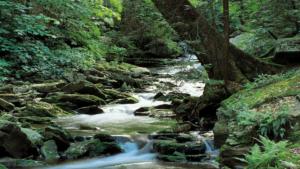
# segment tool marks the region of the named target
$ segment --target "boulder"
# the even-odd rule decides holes
[[[120,147],[115,143],[112,143],[102,142],[97,139],[92,139],[94,140],[89,140],[80,142],[72,143],[70,147],[65,151],[65,156],[66,154],[67,159],[78,159],[84,157],[93,157],[105,155],[112,154],[120,153],[122,151]]]
[[[13,109],[15,108],[14,104],[10,103],[11,102],[5,101],[5,100],[0,98],[0,110],[9,111],[15,110]]]
[[[134,112],[135,117],[136,116],[146,116],[150,115],[150,107],[143,107],[138,109]]]
[[[58,149],[56,144],[54,140],[49,140],[45,142],[44,142],[43,146],[41,148],[41,153],[45,160],[49,162],[53,162],[57,161],[60,157],[58,153]]]
[[[106,95],[98,88],[93,84],[86,81],[80,81],[78,82],[70,83],[63,87],[62,90],[63,91],[67,93],[74,93],[87,94],[96,96],[102,99],[105,99],[106,97]]]
[[[104,92],[107,96],[107,98],[111,101],[116,101],[113,103],[121,103],[119,104],[125,103],[123,104],[128,103],[136,103],[139,101],[136,98],[132,97],[129,93],[121,92],[118,91],[113,89],[105,89]]]
[[[19,116],[24,117],[29,116],[46,117],[54,117],[70,115],[72,113],[67,112],[63,110],[59,107],[55,105],[45,102],[31,102],[26,105],[25,109],[20,110],[18,114]]]
[[[98,97],[93,95],[81,94],[72,94],[60,93],[56,93],[42,100],[46,102],[53,103],[67,102],[72,103],[72,104],[77,106],[78,108],[83,107],[95,105],[103,105],[107,103],[102,99]]]
[[[31,143],[37,147],[40,147],[43,143],[43,136],[37,132],[29,128],[21,128],[21,133],[22,131],[25,135],[26,133],[27,138],[29,139]]]
[[[133,97],[128,97],[126,98],[118,99],[110,103],[113,104],[133,104],[138,103],[138,99],[137,99]]]
[[[98,106],[94,105],[92,106],[82,107],[78,109],[76,109],[76,113],[77,112],[80,114],[87,114],[92,115],[99,114],[103,113],[103,110]]]
[[[0,132],[1,130],[0,145],[1,149],[5,150],[11,157],[18,158],[25,158],[29,156],[36,156],[38,155],[38,151],[36,146],[39,142],[41,138],[39,134],[30,129],[22,129],[14,123],[7,121],[0,120]]]
[[[44,130],[42,134],[45,138],[45,140],[54,140],[57,146],[59,151],[63,151],[67,149],[70,145],[70,142],[74,140],[73,139],[70,133],[67,132],[67,131],[60,127],[56,126],[47,126]]]
[[[264,31],[256,31],[252,33],[248,32],[245,32],[235,37],[230,39],[230,42],[237,46],[240,49],[251,55],[251,56],[262,57],[269,55],[271,50],[272,51],[275,47],[276,43],[276,41],[268,32]]]

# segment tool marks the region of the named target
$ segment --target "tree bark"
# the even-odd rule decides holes
[[[223,80],[225,79],[223,71],[222,64],[226,58],[224,56],[225,46],[224,41],[224,36],[217,32],[215,28],[199,13],[196,10],[190,3],[188,0],[152,0],[158,9],[166,19],[169,23],[177,32],[182,38],[191,41],[196,41],[200,43],[193,43],[194,50],[201,49],[202,44],[205,49],[205,53],[198,57],[201,63],[211,65],[211,68],[207,70],[210,78],[218,80]],[[245,53],[237,48],[233,45],[229,43],[228,70],[229,75],[228,80],[240,84],[247,82],[255,77],[259,74],[270,74],[275,73],[279,70],[280,66],[279,66],[261,61]]]

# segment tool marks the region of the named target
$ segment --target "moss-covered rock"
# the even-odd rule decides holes
[[[98,97],[93,95],[81,94],[72,94],[60,93],[56,93],[44,99],[43,100],[43,101],[51,103],[59,103],[63,102],[67,103],[71,103],[79,108],[82,107],[90,106],[95,105],[103,105],[107,103],[102,99]]]
[[[63,110],[59,107],[53,104],[52,104],[45,102],[31,102],[26,105],[25,109],[20,110],[18,114],[19,116],[24,117],[28,116],[45,117],[54,117],[70,115],[72,114],[68,112]]]
[[[102,142],[97,139],[92,139],[94,140],[89,140],[81,142],[72,143],[70,147],[67,149],[65,153],[67,158],[70,159],[76,159],[84,157],[94,157],[104,155],[120,153],[121,151],[121,149],[117,144],[113,143]]]
[[[103,110],[98,106],[94,105],[92,106],[82,107],[78,109],[76,109],[76,113],[77,112],[81,114],[87,114],[92,115],[99,114],[103,113]]]
[[[23,132],[22,129],[15,123],[1,120],[0,123],[0,133],[1,131],[0,138],[0,149],[5,150],[9,156],[16,158],[24,158],[30,156],[37,156],[38,152],[36,144],[40,143],[40,139],[39,134],[29,129],[23,129]]]
[[[78,81],[80,82],[76,82],[70,83],[63,87],[62,90],[63,91],[67,93],[74,93],[87,94],[96,96],[102,99],[105,99],[106,97],[106,95],[95,85],[86,81]]]
[[[45,140],[54,140],[57,146],[59,151],[64,151],[70,146],[70,142],[74,140],[73,139],[70,133],[64,129],[58,126],[48,126],[43,130],[42,135],[44,136]]]
[[[56,144],[54,140],[47,140],[49,141],[44,142],[43,146],[41,148],[41,153],[46,161],[51,162],[57,161],[60,157],[58,153],[58,149]]]
[[[126,103],[137,103],[138,101],[137,99],[133,97],[128,93],[118,91],[114,89],[105,89],[104,92],[107,96],[107,98],[111,101],[115,103],[125,104]]]
[[[300,93],[300,75],[299,70],[294,70],[281,75],[268,76],[266,79],[261,79],[247,85],[245,89],[238,92],[222,102],[220,107],[217,113],[218,117],[218,121],[215,126],[214,131],[217,145],[222,145],[221,152],[221,162],[232,167],[245,164],[241,161],[237,160],[237,156],[239,158],[249,150],[249,146],[255,143],[260,134],[273,139],[287,138],[291,135],[290,139],[295,135],[297,139],[297,129],[299,129],[300,113],[299,111],[300,103],[297,97]],[[228,155],[230,151],[230,157]]]

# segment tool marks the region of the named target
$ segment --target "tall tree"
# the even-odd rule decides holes
[[[198,118],[198,121],[203,114],[213,113],[214,109],[218,108],[220,102],[229,96],[235,91],[240,89],[241,84],[253,79],[259,74],[271,74],[276,72],[282,68],[273,64],[262,61],[245,53],[231,44],[228,45],[229,55],[224,58],[224,51],[226,51],[226,45],[224,36],[217,31],[206,19],[206,18],[193,7],[188,0],[152,0],[158,9],[169,23],[177,32],[182,38],[192,42],[192,47],[196,50],[200,50],[205,49],[205,53],[197,56],[201,63],[211,65],[207,70],[210,79],[221,80],[228,79],[228,83],[226,85],[206,85],[203,96],[200,97],[193,111],[188,118],[193,120]],[[227,62],[227,70],[226,70],[220,65]],[[223,71],[227,71],[225,76]]]
[[[210,79],[224,80],[223,68],[219,67],[220,63],[224,63],[225,58],[224,56],[225,46],[224,42],[225,42],[224,36],[217,31],[206,19],[201,13],[198,13],[196,9],[192,6],[188,0],[153,0],[153,2],[169,23],[177,32],[182,38],[187,40],[196,42],[193,46],[196,50],[201,49],[200,46],[204,46],[206,52],[199,57],[200,61],[204,64],[211,64],[212,68],[208,70]],[[258,74],[267,73],[274,73],[278,68],[278,67],[268,63],[259,60],[245,53],[237,48],[233,45],[229,43],[228,70],[230,75],[229,80],[233,82],[242,83],[252,79]]]
[[[224,65],[223,71],[224,69],[224,79],[226,86],[227,86],[229,74],[228,68],[229,52],[229,34],[230,30],[229,21],[229,4],[228,0],[223,0],[223,8],[224,26],[224,57],[223,61],[224,59],[223,67]]]

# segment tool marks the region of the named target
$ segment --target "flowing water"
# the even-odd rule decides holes
[[[56,166],[50,167],[48,169],[108,169],[122,169],[126,168],[149,169],[169,169],[198,168],[199,166],[185,164],[167,163],[163,163],[156,161],[156,155],[151,152],[152,146],[152,142],[145,137],[149,133],[160,130],[176,123],[174,120],[165,120],[142,116],[135,116],[134,111],[142,107],[150,107],[167,104],[171,104],[169,102],[159,101],[155,101],[153,98],[159,90],[154,84],[145,93],[133,93],[133,96],[137,98],[139,102],[135,104],[116,104],[103,107],[104,113],[96,115],[76,115],[59,119],[58,122],[73,133],[87,135],[90,133],[88,132],[94,133],[98,130],[102,130],[118,136],[115,136],[119,144],[125,152],[120,154],[103,158],[97,158],[67,163]],[[200,96],[203,92],[204,84],[200,82],[196,82],[181,80],[174,80],[172,78],[176,73],[193,69],[201,69],[201,65],[193,61],[189,61],[194,63],[188,66],[175,65],[175,66],[150,69],[153,73],[161,75],[169,75],[169,77],[159,78],[157,83],[168,82],[176,85],[173,89],[173,91],[190,94],[192,96]],[[203,141],[206,145],[206,151],[214,156],[217,154],[212,145],[209,141],[198,133],[196,133],[199,139]],[[195,59],[195,56],[189,54],[188,58],[177,60],[180,62]],[[172,92],[166,90],[164,93]],[[146,133],[141,135],[141,131]],[[138,138],[143,138],[141,142]],[[88,130],[83,129],[88,127]]]

